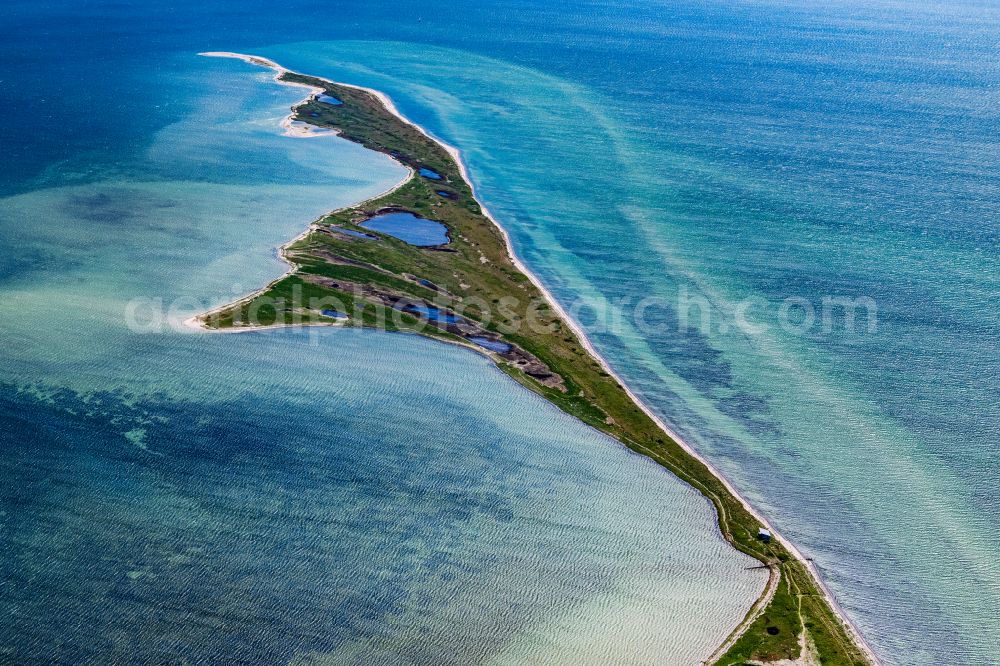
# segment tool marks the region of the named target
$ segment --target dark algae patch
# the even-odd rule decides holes
[[[762,524],[706,465],[675,441],[635,403],[625,389],[587,349],[571,327],[510,258],[503,234],[484,214],[457,162],[442,145],[389,111],[373,92],[287,71],[281,80],[313,86],[342,103],[336,106],[313,98],[294,108],[295,120],[338,131],[343,138],[390,156],[414,172],[404,184],[387,194],[331,213],[314,223],[309,232],[285,247],[283,253],[294,269],[255,295],[202,317],[207,326],[225,328],[248,324],[310,323],[309,313],[325,310],[350,315],[350,324],[414,333],[467,346],[490,356],[512,378],[570,414],[662,465],[703,494],[715,507],[721,532],[735,548],[757,559],[770,571],[773,596],[758,603],[712,662],[725,665],[799,658],[805,645],[824,666],[872,663],[825,597],[811,573],[776,537],[766,543],[756,538]],[[448,230],[449,242],[444,246],[418,246],[385,234],[373,240],[361,225],[387,210],[437,222]],[[309,309],[296,304],[312,298],[326,305]]]

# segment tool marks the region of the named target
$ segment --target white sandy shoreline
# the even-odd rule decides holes
[[[413,127],[438,144],[455,160],[462,176],[469,185],[484,214],[500,231],[512,262],[542,294],[551,307],[560,315],[577,335],[584,347],[610,376],[614,378],[636,405],[688,454],[703,464],[741,504],[745,509],[766,527],[811,574],[833,610],[848,629],[861,649],[874,665],[881,663],[854,623],[846,614],[822,579],[815,565],[773,527],[766,518],[743,497],[725,475],[686,442],[655,413],[639,396],[635,394],[592,344],[577,321],[571,317],[535,274],[517,256],[508,233],[476,195],[474,184],[462,159],[460,151],[402,115],[389,97],[380,91],[366,87],[331,81],[332,84],[365,91],[380,100],[389,111],[401,121]],[[307,88],[311,93],[296,106],[325,91],[321,88],[280,80],[285,73],[298,74],[267,58],[231,52],[203,52],[201,56],[232,58],[276,71],[274,78],[278,84]],[[287,136],[299,138],[324,135],[336,135],[336,132],[310,132],[293,124],[294,111],[281,122]],[[207,332],[224,332],[219,329],[209,329],[197,320],[231,306],[229,303],[186,320],[184,325]],[[290,268],[278,281],[295,270],[284,254],[285,248],[308,234],[314,228],[311,223],[304,232],[280,248],[279,255]],[[749,626],[755,616],[748,616],[725,641],[730,644]],[[773,597],[774,587],[769,582],[751,610],[764,608],[761,600]],[[414,171],[409,168],[410,174],[394,187],[369,199],[379,198],[399,188],[413,177]],[[229,329],[225,332],[238,332],[279,328],[279,326],[256,326]],[[235,302],[243,301],[267,290],[273,282]],[[315,324],[326,326],[338,326],[338,324]]]

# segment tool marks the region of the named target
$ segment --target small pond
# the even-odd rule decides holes
[[[343,105],[342,101],[334,97],[324,94],[319,94],[316,98],[319,102],[335,106]]]
[[[359,226],[397,238],[412,245],[425,247],[447,244],[449,240],[446,226],[436,221],[418,217],[409,212],[392,212],[379,215],[363,222]]]
[[[511,347],[509,344],[479,336],[471,336],[467,339],[480,347],[499,353],[505,353],[510,351]]]
[[[438,307],[411,304],[404,307],[404,311],[413,314],[417,314],[431,321],[453,324],[459,322],[460,318],[454,314],[443,312]]]
[[[419,169],[418,172],[421,176],[434,180],[442,180],[442,176],[436,172],[428,168],[424,167]]]
[[[348,319],[348,315],[335,310],[325,309],[321,310],[321,314],[328,317],[340,320],[344,320]]]

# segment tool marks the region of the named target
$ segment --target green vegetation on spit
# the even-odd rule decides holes
[[[704,494],[715,507],[722,535],[736,548],[759,560],[772,577],[765,593],[712,662],[729,665],[795,659],[810,653],[822,664],[870,664],[870,659],[828,602],[809,570],[776,539],[766,544],[757,538],[760,523],[709,468],[675,441],[637,405],[623,387],[586,348],[578,336],[510,257],[504,236],[483,211],[454,157],[439,143],[397,116],[373,92],[285,71],[280,80],[320,88],[343,103],[338,106],[311,98],[293,109],[295,121],[335,130],[344,138],[388,155],[412,170],[410,178],[396,190],[325,216],[282,251],[293,270],[254,295],[201,316],[205,325],[214,328],[300,324],[354,325],[417,333],[467,346],[490,356],[512,378],[574,416],[657,462]],[[358,226],[369,218],[388,211],[404,211],[445,224],[451,241],[442,246],[418,247]],[[430,169],[433,174],[419,175],[419,169]]]

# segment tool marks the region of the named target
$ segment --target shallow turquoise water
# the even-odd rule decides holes
[[[212,188],[170,184],[174,180],[213,181],[219,165],[196,166],[219,145],[199,147],[170,175],[108,192],[138,204],[119,207],[87,199],[91,186],[66,198],[29,195],[39,189],[108,180],[145,154],[152,135],[216,96],[187,94],[207,70],[222,96],[238,95],[247,82],[224,65],[178,65],[193,52],[210,49],[260,51],[304,70],[386,89],[406,113],[464,150],[481,195],[511,232],[519,251],[565,303],[588,300],[576,313],[620,372],[818,563],[839,598],[888,664],[996,664],[1000,585],[996,459],[1000,430],[997,226],[1000,191],[998,15],[994,2],[804,2],[516,3],[457,2],[440,12],[416,2],[337,4],[297,0],[279,10],[219,0],[142,5],[91,3],[84,12],[68,2],[10,4],[0,48],[11,67],[0,80],[0,141],[7,151],[0,184],[8,209],[57,221],[54,237],[74,240],[53,254],[44,227],[5,224],[2,248],[26,246],[25,252],[0,251],[5,306],[31,316],[4,320],[5,375],[100,387],[138,376],[169,386],[200,386],[198,372],[176,380],[168,359],[150,371],[144,360],[171,353],[174,337],[131,354],[111,371],[90,360],[94,354],[115,357],[127,344],[101,325],[136,293],[162,293],[161,279],[183,294],[221,300],[275,274],[277,262],[246,263],[244,215],[260,222],[258,254],[296,232],[315,173],[302,171],[284,195],[252,199],[256,184],[276,182],[275,144],[264,144],[260,178],[235,159]],[[752,296],[754,322],[775,324],[782,299],[796,295],[815,305],[825,295],[870,296],[878,302],[878,331],[852,336],[814,329],[746,334],[734,326],[740,303]],[[158,201],[161,215],[183,202],[201,202],[166,225],[114,224],[103,235],[72,221],[114,215]],[[594,309],[616,314],[649,295],[665,301],[648,311],[649,329],[627,324],[609,331]],[[713,326],[680,331],[679,296],[707,300]],[[132,228],[136,248],[161,234],[147,257],[116,256],[109,240]],[[226,219],[218,246],[184,221]],[[120,288],[122,277],[159,257],[158,270],[135,279],[150,290]],[[340,176],[375,184],[345,160]],[[48,301],[77,309],[53,318]],[[182,228],[190,238],[183,248],[169,247]],[[38,408],[22,400],[12,412],[31,413]],[[145,100],[140,114],[128,100],[131,93]],[[338,197],[313,189],[315,203]],[[97,249],[108,262],[86,263]],[[232,208],[212,207],[222,197]]]
[[[283,136],[277,123],[302,92],[271,84],[268,75],[238,62],[179,56],[161,82],[163,96],[186,99],[190,112],[158,131],[138,155],[89,183],[60,186],[55,173],[47,185],[0,199],[0,236],[8,269],[1,287],[3,455],[0,459],[0,659],[17,663],[219,663],[566,663],[649,663],[664,652],[693,664],[724,637],[763,586],[762,575],[720,538],[708,503],[660,469],[558,412],[471,352],[410,337],[349,329],[210,335],[171,329],[188,315],[264,283],[284,271],[273,250],[326,210],[374,195],[404,178],[407,171],[385,157],[329,136],[298,140]]]
[[[996,387],[999,322],[986,304],[1000,286],[995,241],[995,168],[1000,152],[985,146],[971,154],[944,141],[994,141],[975,132],[990,126],[949,127],[948,134],[906,148],[904,141],[928,128],[912,111],[884,119],[885,107],[873,100],[835,105],[835,89],[776,128],[760,124],[737,134],[745,115],[693,127],[647,128],[634,116],[644,106],[685,113],[666,98],[628,104],[552,75],[448,50],[382,43],[308,44],[263,49],[284,64],[388,90],[407,113],[465,151],[484,200],[513,233],[519,250],[588,328],[594,340],[658,411],[706,453],[818,563],[840,600],[888,661],[905,663],[992,662],[1000,649],[994,628],[1000,601],[995,495]],[[804,298],[818,309],[824,296],[872,297],[878,306],[878,329],[869,333],[864,318],[852,336],[841,330],[782,331],[776,316],[785,296]],[[976,196],[960,205],[939,189],[935,205],[925,164],[935,160]],[[678,334],[679,302],[704,302],[714,317],[706,330],[696,324]],[[918,84],[890,69],[924,105],[954,104],[953,88],[931,97]],[[752,297],[754,322],[771,328],[752,335],[735,327],[736,308]],[[636,303],[652,294],[665,304],[645,311],[648,326],[641,330],[630,316]],[[840,86],[871,96],[878,90],[852,72],[838,72]],[[777,174],[747,159],[769,138]],[[996,95],[974,83],[957,84],[983,110]],[[895,122],[896,144],[884,137],[882,153],[865,149],[866,142]],[[768,82],[776,89],[813,81],[803,73]],[[903,149],[923,151],[890,167]],[[760,100],[753,113],[779,113]],[[934,205],[950,206],[944,218],[932,213]],[[863,207],[849,198],[864,193]],[[847,169],[843,161],[867,159]]]

